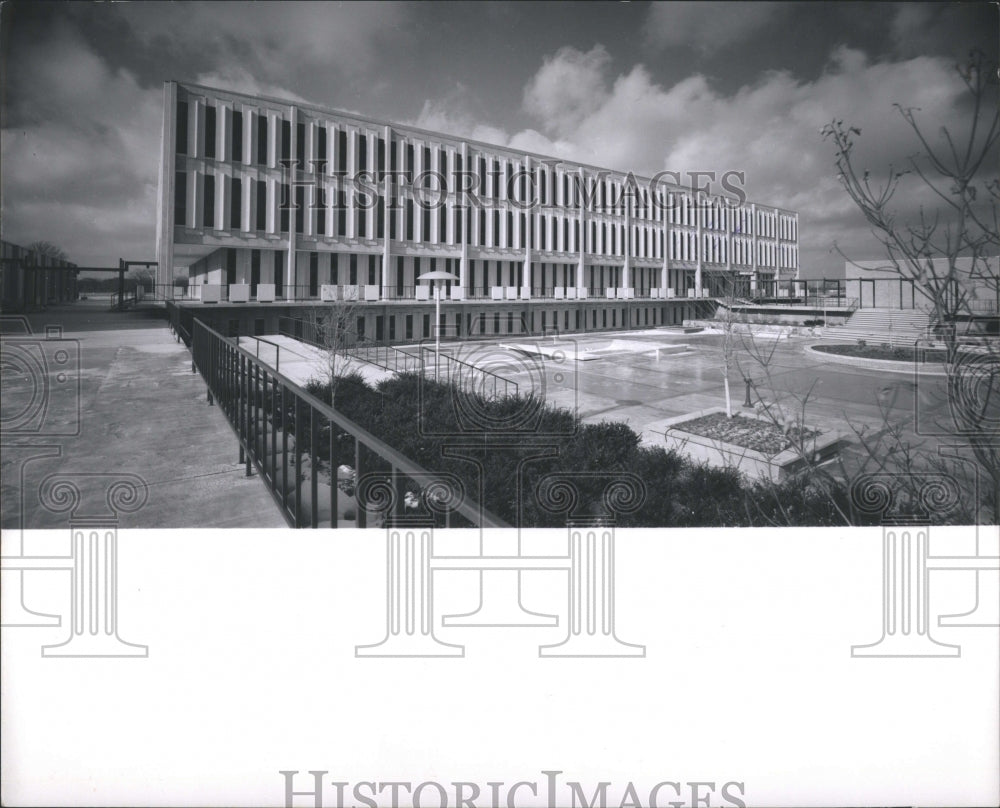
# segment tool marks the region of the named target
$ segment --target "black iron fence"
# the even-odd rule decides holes
[[[356,486],[364,479],[370,487],[373,479],[381,482],[398,509],[405,509],[406,493],[427,489],[429,479],[439,488],[449,486],[448,475],[427,471],[292,382],[247,349],[195,319],[189,336],[193,365],[206,381],[208,401],[221,407],[238,439],[240,460],[249,476],[255,468],[291,527],[341,526],[348,524],[366,528],[373,519],[390,519],[399,514],[386,511],[382,502],[360,496]],[[502,528],[506,524],[464,495],[455,495],[441,517],[445,525],[464,524]],[[171,311],[171,326],[178,330],[185,327]]]

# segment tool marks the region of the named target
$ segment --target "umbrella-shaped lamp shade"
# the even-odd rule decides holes
[[[417,281],[435,281],[434,286],[436,291],[438,285],[437,281],[452,281],[457,282],[461,279],[452,273],[441,270],[436,270],[423,273],[417,277]],[[435,299],[439,300],[439,293],[435,291]]]
[[[416,277],[418,281],[440,280],[443,281],[458,281],[461,279],[452,273],[440,270],[435,270],[437,271],[426,272]]]

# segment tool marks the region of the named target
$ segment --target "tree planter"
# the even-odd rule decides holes
[[[684,424],[701,417],[718,413],[725,414],[725,408],[717,407],[690,413],[670,419],[663,424],[666,449],[674,449],[696,461],[706,462],[713,467],[736,468],[747,477],[753,479],[762,477],[777,482],[807,465],[807,459],[814,463],[823,462],[835,456],[839,450],[841,435],[835,432],[821,432],[806,439],[803,447],[812,457],[805,458],[794,445],[773,455],[714,438],[694,434],[683,429]],[[750,420],[773,426],[773,421],[769,418],[755,414],[739,413],[738,418]]]

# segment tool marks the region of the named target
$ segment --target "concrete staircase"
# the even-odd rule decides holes
[[[897,344],[911,344],[918,339],[926,337],[931,323],[931,313],[917,309],[909,310],[880,309],[862,309],[856,311],[843,326],[834,326],[823,328],[822,338],[853,342],[862,339],[874,344],[888,343]]]

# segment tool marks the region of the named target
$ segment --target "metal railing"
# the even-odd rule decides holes
[[[290,355],[302,359],[309,361],[314,359],[287,346],[266,338],[254,335],[242,336],[235,336],[236,345],[241,347],[241,340],[254,340],[253,354],[257,359],[261,359],[261,344],[267,345],[273,348],[274,359],[273,366],[276,371],[280,371],[280,361],[283,350],[286,356]],[[268,364],[273,364],[267,361],[266,351],[264,361]]]
[[[401,373],[421,373],[445,383],[452,384],[467,392],[474,392],[487,398],[509,397],[518,395],[518,384],[513,380],[475,366],[451,355],[446,348],[442,351],[437,361],[431,358],[428,362],[425,351],[435,354],[434,347],[419,344],[416,355],[406,349],[369,340],[353,332],[348,332],[341,349],[344,354],[392,372]],[[291,317],[279,317],[279,334],[299,340],[323,350],[327,349],[314,323]]]
[[[340,511],[358,527],[366,527],[370,516],[364,498],[358,498],[357,483],[374,478],[394,491],[395,512],[389,511],[388,518],[403,512],[406,488],[415,483],[426,488],[428,479],[448,487],[447,475],[427,471],[358,425],[301,388],[245,348],[194,319],[191,346],[193,365],[207,383],[207,402],[217,404],[225,414],[238,439],[240,462],[245,464],[248,477],[255,467],[288,523],[294,527],[338,527]],[[465,496],[455,496],[454,504],[443,512],[446,526],[456,514],[470,524],[485,527],[506,527],[505,523]],[[370,515],[386,513],[372,507]]]

